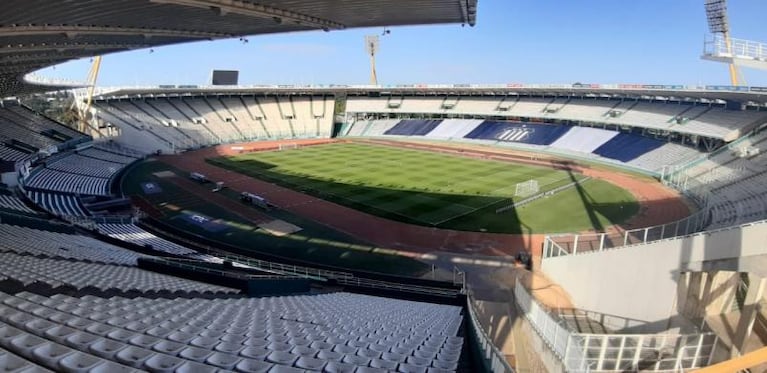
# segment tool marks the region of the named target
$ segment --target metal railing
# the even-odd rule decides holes
[[[761,42],[730,38],[729,43],[723,35],[718,34],[707,37],[704,43],[704,54],[707,55],[721,57],[733,57],[735,58],[767,61],[767,44]]]
[[[301,277],[321,281],[331,279],[342,285],[411,292],[423,294],[443,296],[456,296],[462,293],[463,289],[442,288],[399,283],[358,277],[349,272],[328,270],[296,265],[279,263],[252,258],[230,253],[225,253],[218,249],[195,241],[191,247],[199,247],[205,249],[209,254],[228,261],[263,271],[285,275]],[[189,241],[172,233],[152,227],[164,236],[170,237],[179,242],[184,243]],[[454,275],[454,284],[458,279],[463,286],[465,275],[461,274]]]
[[[674,372],[703,367],[709,365],[716,349],[718,338],[714,333],[680,334],[597,334],[578,333],[569,330],[564,322],[554,317],[535,301],[523,286],[518,281],[515,287],[515,298],[525,317],[531,324],[533,328],[551,350],[561,361],[568,372],[651,371],[663,371]]]
[[[640,244],[687,235],[699,232],[705,228],[709,221],[709,211],[704,209],[686,218],[670,223],[643,228],[621,231],[616,231],[600,233],[574,234],[551,235],[544,237],[543,257],[546,258],[612,249],[631,245]]]
[[[508,362],[504,353],[497,348],[490,337],[487,334],[476,316],[477,312],[474,306],[474,300],[472,292],[470,290],[467,299],[467,307],[469,320],[480,351],[482,355],[481,358],[485,360],[492,373],[514,373],[515,371]]]

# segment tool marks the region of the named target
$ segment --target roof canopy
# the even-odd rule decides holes
[[[31,90],[42,90],[23,82],[22,77],[32,71],[69,60],[115,52],[184,42],[283,32],[311,30],[339,30],[348,28],[418,24],[459,23],[475,25],[477,0],[266,0],[262,1],[222,0],[4,0],[0,15],[0,96]]]

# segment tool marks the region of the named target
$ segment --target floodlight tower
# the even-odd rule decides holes
[[[712,34],[712,42],[722,44],[724,54],[732,55],[732,44],[729,31],[729,23],[727,15],[727,0],[705,0],[705,6],[709,30]],[[735,86],[739,85],[738,70],[734,60],[729,62],[729,69],[731,84]],[[705,46],[704,46],[704,59],[706,55]]]
[[[365,38],[366,50],[370,58],[370,85],[377,85],[377,78],[375,61],[375,57],[379,49],[379,35],[366,35]]]

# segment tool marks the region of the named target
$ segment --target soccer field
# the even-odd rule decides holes
[[[629,192],[599,180],[587,180],[580,185],[530,203],[522,207],[498,214],[496,210],[524,197],[515,196],[518,183],[536,180],[542,193],[581,179],[582,175],[549,168],[379,145],[355,143],[335,143],[288,150],[254,153],[208,160],[213,163],[234,171],[298,190],[360,210],[380,216],[415,224],[461,230],[511,233],[532,232],[557,232],[598,228],[621,222],[634,214],[639,207]]]

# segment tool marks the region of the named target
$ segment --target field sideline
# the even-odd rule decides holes
[[[629,192],[601,180],[589,180],[578,186],[502,214],[495,214],[496,209],[506,206],[521,198],[514,196],[517,183],[533,179],[538,181],[541,193],[583,178],[581,174],[544,167],[481,159],[382,145],[351,143],[335,143],[280,151],[259,152],[207,160],[216,165],[376,215],[413,224],[458,230],[506,233],[559,232],[598,229],[624,222],[638,211],[638,203]]]

